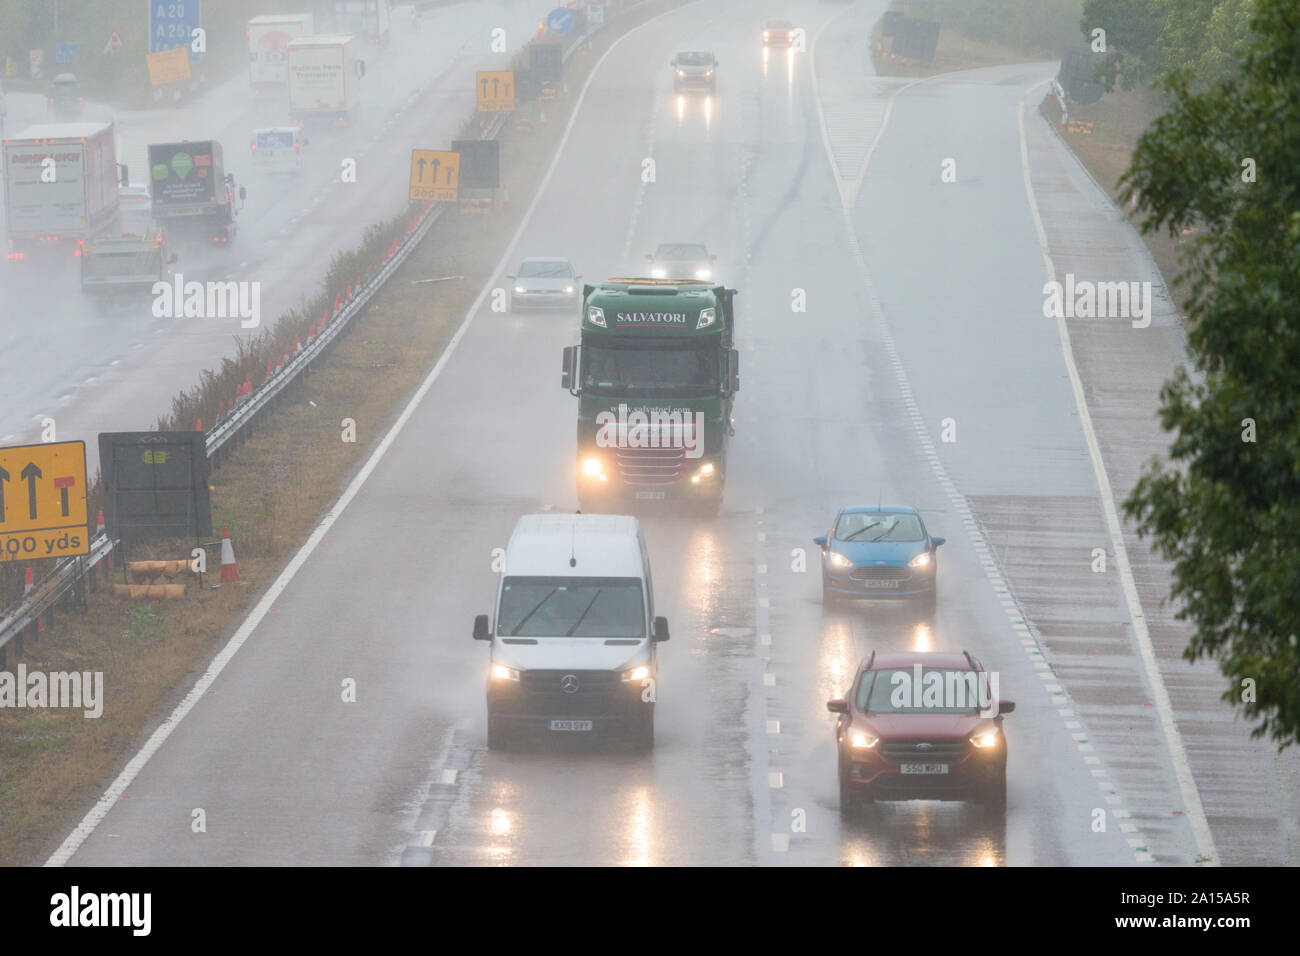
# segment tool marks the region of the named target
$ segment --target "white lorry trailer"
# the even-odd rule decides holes
[[[338,126],[348,125],[356,116],[359,108],[360,80],[365,71],[365,65],[358,55],[358,39],[352,34],[331,34],[299,37],[287,45],[289,102],[291,120],[297,124],[328,123]]]
[[[353,34],[363,38],[368,43],[382,45],[387,44],[391,35],[391,10],[388,0],[334,0],[333,4],[335,27],[339,32]]]
[[[74,255],[83,242],[103,232],[117,229],[119,214],[119,167],[116,161],[113,124],[101,122],[38,124],[3,142],[4,192],[8,260],[21,261],[38,247],[61,248]]]
[[[313,15],[309,13],[295,14],[278,14],[259,16],[249,20],[246,30],[249,44],[249,63],[250,83],[255,87],[285,86],[288,81],[287,56],[286,49],[290,40],[313,33]]]

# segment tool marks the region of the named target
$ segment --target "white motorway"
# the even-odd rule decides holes
[[[428,10],[413,31],[409,18],[395,16],[389,45],[361,49],[368,68],[361,85],[361,113],[350,127],[306,130],[305,167],[299,175],[271,174],[253,168],[249,144],[254,129],[288,123],[287,96],[283,90],[253,94],[246,73],[233,77],[190,106],[118,112],[90,102],[85,118],[115,121],[118,161],[128,165],[131,181],[144,184],[149,143],[210,139],[221,141],[227,169],[248,190],[235,237],[227,247],[181,248],[174,270],[189,279],[229,279],[260,282],[262,326],[315,295],[335,254],[358,246],[366,227],[404,209],[411,148],[446,149],[474,108],[474,72],[501,67],[530,40],[551,0],[477,0]],[[0,445],[40,439],[43,419],[53,418],[59,438],[86,437],[89,471],[97,467],[97,432],[151,429],[171,408],[173,396],[198,384],[201,373],[235,352],[235,340],[259,334],[261,328],[243,329],[239,318],[155,318],[150,303],[100,310],[79,292],[75,258],[54,265],[6,262],[0,277]],[[39,97],[11,93],[5,132],[15,137],[30,123],[49,121]],[[493,30],[504,30],[508,53],[492,53]],[[342,162],[356,160],[356,182],[342,182]]]
[[[579,745],[489,753],[484,737],[485,648],[469,638],[473,614],[491,610],[492,557],[520,513],[574,509],[575,401],[557,386],[560,349],[575,337],[573,316],[493,314],[482,297],[446,355],[321,527],[239,628],[187,701],[165,721],[51,858],[76,864],[543,864],[1170,865],[1297,862],[1294,761],[1278,760],[1219,704],[1216,673],[1177,660],[1180,630],[1158,608],[1160,567],[1110,516],[1141,460],[1159,451],[1153,392],[1182,349],[1167,304],[1144,331],[1114,322],[1062,329],[1041,311],[1047,265],[1117,279],[1159,277],[1127,227],[1035,111],[1054,64],[995,67],[910,83],[871,77],[864,38],[885,4],[711,0],[659,16],[614,46],[592,76],[558,158],[500,271],[523,255],[569,255],[587,276],[625,271],[659,241],[703,240],[720,253],[720,273],[736,288],[742,379],[724,509],[712,519],[643,511],[657,594],[674,634],[661,653],[655,749],[647,756]],[[966,648],[1000,673],[1002,695],[1010,698],[1008,808],[996,818],[960,803],[887,803],[858,821],[838,814],[832,720],[825,709],[869,650]],[[879,500],[915,504],[947,543],[940,555],[938,614],[927,624],[902,607],[823,608],[812,543],[841,504]],[[666,64],[676,49],[711,48],[722,63],[712,104],[675,99]],[[809,54],[762,56],[756,43],[763,19],[791,15],[817,39]],[[1090,570],[1097,546],[1111,555],[1108,573]],[[957,183],[940,183],[944,159],[957,159]],[[205,809],[207,833],[191,833],[191,811]],[[640,181],[644,158],[656,159],[656,182]],[[354,678],[358,701],[344,704],[339,686]],[[791,310],[794,289],[807,291],[807,312]]]

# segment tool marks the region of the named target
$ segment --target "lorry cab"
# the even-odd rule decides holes
[[[473,638],[490,644],[487,687],[488,747],[499,750],[518,737],[615,737],[628,740],[637,750],[651,749],[657,684],[657,645],[669,638],[667,619],[656,616],[648,551],[636,517],[586,514],[530,514],[518,520],[505,551],[494,615],[479,615],[474,621]]]
[[[255,168],[269,173],[300,173],[303,167],[302,148],[307,142],[297,127],[270,127],[255,130],[250,141],[250,148]]]

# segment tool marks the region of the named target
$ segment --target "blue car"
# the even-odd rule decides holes
[[[911,598],[928,611],[934,609],[937,583],[937,548],[947,540],[942,537],[931,537],[916,509],[905,506],[856,506],[843,508],[836,517],[830,532],[812,540],[820,547],[824,604],[829,605],[839,598]]]

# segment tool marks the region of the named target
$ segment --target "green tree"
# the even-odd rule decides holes
[[[1097,78],[1108,92],[1113,91],[1117,80],[1123,89],[1129,90],[1139,83],[1147,82],[1159,73],[1160,53],[1158,44],[1167,13],[1162,0],[1085,0],[1080,25],[1085,40],[1091,43],[1092,31],[1099,28],[1105,30],[1108,58],[1100,66]]]
[[[1189,284],[1190,347],[1197,374],[1178,373],[1163,387],[1160,418],[1173,437],[1168,461],[1151,461],[1124,508],[1173,568],[1172,598],[1195,630],[1184,657],[1216,659],[1229,684],[1222,697],[1255,723],[1254,736],[1269,735],[1282,748],[1300,740],[1300,383],[1300,143],[1300,0],[1256,0],[1252,40],[1241,69],[1209,86],[1195,88],[1186,72],[1175,73],[1163,84],[1172,105],[1141,137],[1120,189],[1139,188],[1143,231],[1197,229],[1180,281]],[[1246,182],[1252,164],[1258,180]]]

